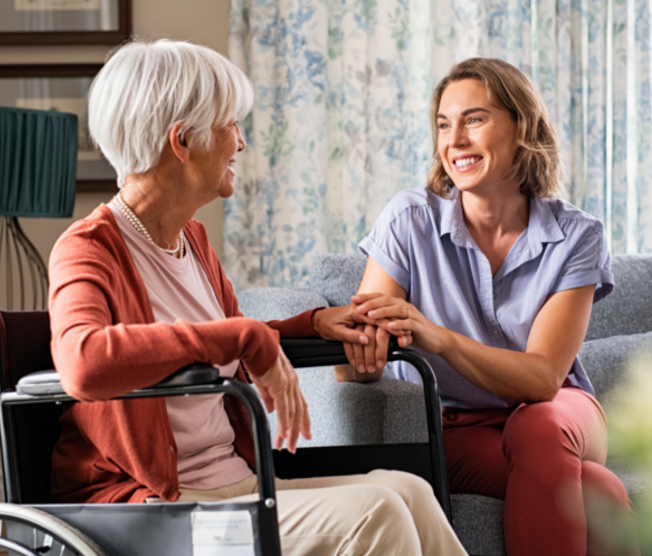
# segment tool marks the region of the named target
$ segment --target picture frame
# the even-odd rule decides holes
[[[0,45],[38,45],[119,44],[128,39],[131,32],[131,0],[0,0]]]
[[[88,132],[87,95],[90,84],[101,68],[103,64],[49,64],[47,65],[0,65],[0,105],[34,109],[55,110],[74,113],[78,116],[79,126],[79,145],[77,171],[77,192],[117,192],[116,175],[115,171],[97,148],[93,145]]]

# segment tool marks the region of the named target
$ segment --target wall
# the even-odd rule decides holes
[[[228,42],[228,0],[132,0],[132,32],[141,37],[150,39],[165,38],[182,39],[205,45],[226,55]],[[0,64],[75,63],[102,63],[112,46],[78,46],[14,47],[0,46]],[[38,219],[22,218],[20,222],[27,236],[31,239],[47,263],[51,249],[59,235],[75,220],[87,215],[101,202],[107,202],[112,198],[112,193],[83,193],[77,195],[73,217],[69,219]],[[221,250],[223,205],[220,199],[200,209],[196,217],[206,226],[212,245],[220,255]]]

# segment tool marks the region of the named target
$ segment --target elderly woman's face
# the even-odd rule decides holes
[[[442,96],[437,117],[438,137],[438,148],[445,170],[459,190],[468,191],[503,192],[505,187],[518,187],[518,183],[509,182],[504,178],[511,169],[518,146],[516,140],[517,124],[506,109],[493,105],[488,99],[485,87],[476,79],[466,79],[449,84]]]
[[[236,153],[245,149],[245,141],[241,134],[236,120],[232,120],[226,126],[213,128],[213,145],[205,152],[196,152],[195,158],[202,175],[203,188],[207,188],[211,199],[218,197],[230,197],[234,191],[233,183],[235,174]]]

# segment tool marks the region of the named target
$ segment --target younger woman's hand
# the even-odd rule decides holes
[[[393,335],[398,336],[398,342],[401,347],[406,347],[411,344],[431,353],[438,353],[441,349],[441,340],[439,332],[443,330],[427,319],[415,306],[403,299],[395,297],[387,296],[376,293],[353,295],[352,300],[360,314],[372,319],[377,323],[378,327]]]
[[[287,449],[292,453],[296,452],[297,441],[300,433],[305,439],[311,439],[310,422],[307,404],[300,390],[296,372],[279,345],[279,354],[275,363],[266,373],[259,377],[251,377],[269,413],[276,409],[278,420],[278,428],[274,440],[274,447],[279,450],[283,447],[283,443],[287,441]]]
[[[404,347],[411,344],[411,332],[400,330],[392,330],[388,328],[389,321],[385,319],[378,319],[367,316],[360,312],[356,303],[358,296],[352,296],[353,306],[359,318],[363,318],[365,323],[357,326],[356,331],[368,338],[368,342],[356,344],[344,342],[345,353],[352,367],[336,367],[335,374],[339,381],[356,381],[361,382],[378,380],[386,363],[390,336],[395,335],[402,339],[401,345]],[[382,296],[378,293],[368,294],[370,299]]]

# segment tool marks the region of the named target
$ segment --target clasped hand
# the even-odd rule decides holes
[[[351,298],[358,314],[366,319],[364,324],[358,324],[357,329],[365,334],[370,339],[365,345],[346,343],[344,345],[348,360],[359,373],[374,373],[383,368],[386,363],[389,340],[392,335],[397,337],[399,346],[404,347],[414,345],[430,351],[435,350],[434,346],[426,345],[426,338],[434,339],[426,331],[434,326],[416,307],[402,298],[389,296],[378,293],[357,294]]]

